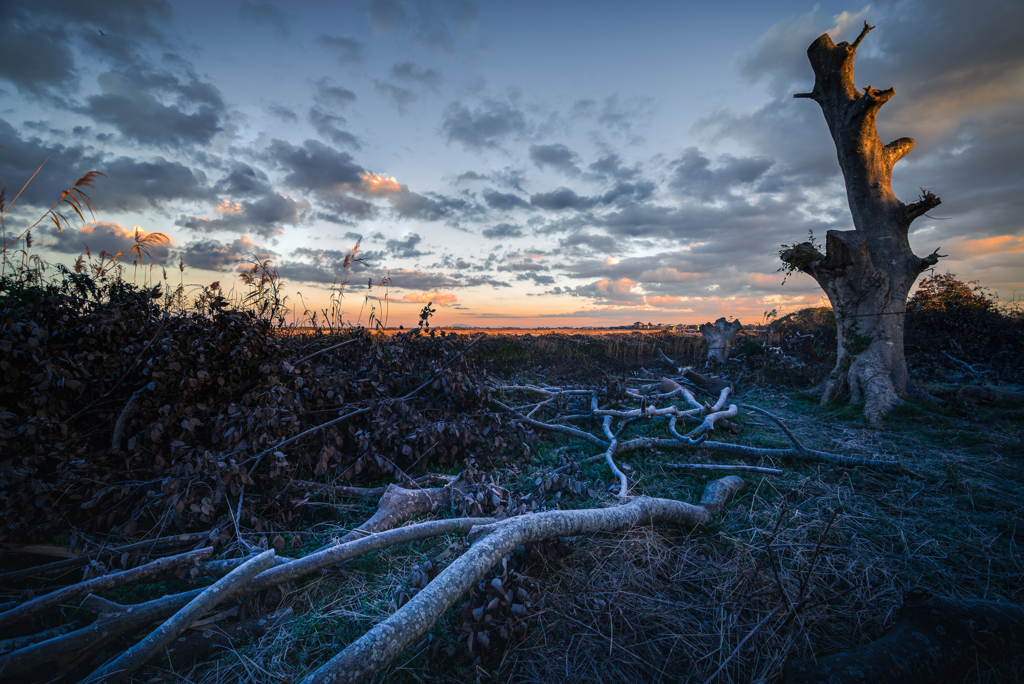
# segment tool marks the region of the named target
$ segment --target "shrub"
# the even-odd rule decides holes
[[[924,279],[907,304],[905,343],[909,361],[920,370],[965,369],[948,357],[953,357],[976,368],[982,374],[1005,380],[1018,381],[1024,378],[1019,361],[1020,350],[1024,348],[1024,317],[1001,310],[997,301],[977,281],[965,282],[950,272]]]

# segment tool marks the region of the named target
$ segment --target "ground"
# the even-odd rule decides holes
[[[373,680],[379,682],[636,682],[775,681],[784,658],[829,654],[876,639],[891,623],[904,591],[918,585],[944,595],[1024,603],[1022,540],[1024,428],[1020,406],[958,407],[954,383],[926,385],[945,405],[908,404],[889,415],[881,431],[865,424],[860,406],[819,406],[813,397],[785,383],[785,370],[768,373],[735,371],[738,402],[764,408],[783,420],[811,449],[902,463],[901,474],[789,461],[753,462],[704,451],[624,454],[618,462],[632,480],[629,493],[696,502],[708,481],[728,473],[690,474],[667,466],[682,462],[758,465],[781,468],[783,475],[740,473],[747,485],[711,529],[637,528],[627,533],[568,539],[524,550],[509,561],[532,601],[521,629],[469,649],[467,612],[457,604],[424,640]],[[414,588],[409,580],[426,560],[441,568],[462,548],[463,540],[448,536],[372,553],[294,588],[287,600],[298,616],[284,629],[204,662],[171,671],[166,665],[148,668],[134,679],[141,682],[297,681],[393,611]],[[474,360],[491,376],[517,382],[610,386],[658,368],[652,349],[622,344],[604,356],[587,347],[566,354],[564,335],[495,343]],[[528,457],[490,470],[495,487],[543,502],[542,507],[574,508],[615,505],[612,476],[603,461],[582,465],[572,478],[586,485],[581,496],[556,486],[544,491],[546,473],[598,450],[578,440],[540,433]],[[344,499],[332,518],[307,526],[285,554],[299,557],[363,521],[373,512],[375,500]],[[713,438],[747,445],[786,448],[790,443],[774,423],[748,411],[740,412],[741,433]],[[953,681],[1012,681],[1024,678],[1024,661],[997,664],[975,663]],[[109,599],[127,603],[174,588],[158,585],[106,593]],[[670,356],[695,351],[695,343],[682,338],[662,345]],[[601,338],[605,351],[621,343]],[[663,437],[660,427],[638,428]],[[659,338],[645,334],[645,345]]]

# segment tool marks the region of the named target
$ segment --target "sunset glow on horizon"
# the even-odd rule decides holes
[[[126,13],[98,1],[71,17],[59,2],[43,1],[13,5],[0,32],[0,45],[36,44],[33,54],[12,53],[0,61],[0,172],[11,198],[48,158],[4,221],[10,236],[33,222],[88,170],[104,173],[91,191],[96,220],[61,230],[41,225],[32,232],[42,259],[70,265],[84,251],[128,254],[135,242],[134,226],[171,237],[149,252],[166,269],[185,263],[185,286],[245,289],[237,274],[249,263],[270,259],[283,279],[293,321],[328,306],[343,282],[344,320],[365,323],[369,306],[386,311],[388,326],[414,327],[425,303],[437,306],[431,326],[600,327],[635,323],[698,324],[725,316],[756,324],[773,308],[782,314],[828,302],[811,277],[779,273],[779,248],[853,227],[835,148],[818,105],[791,95],[810,90],[813,80],[806,47],[821,34],[852,42],[866,19],[876,27],[857,50],[856,85],[896,89],[877,117],[882,142],[912,136],[916,146],[893,170],[893,192],[909,204],[926,188],[943,199],[940,207],[915,221],[908,236],[916,254],[946,253],[934,271],[979,281],[1004,302],[1024,291],[1024,81],[1024,51],[1014,29],[1024,23],[1024,7],[1014,0],[936,1],[923,12],[915,0],[895,0],[878,5],[790,0],[722,6],[647,1],[636,4],[421,2],[299,3],[242,0],[217,3],[146,1]]]

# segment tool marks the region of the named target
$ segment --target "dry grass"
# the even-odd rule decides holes
[[[545,589],[544,599],[535,607],[526,638],[492,653],[474,670],[456,657],[437,664],[416,650],[374,681],[627,682],[774,682],[786,657],[811,657],[853,647],[880,637],[892,620],[904,590],[923,585],[945,595],[1024,602],[1024,562],[1019,549],[1024,479],[1019,467],[1021,422],[999,421],[981,425],[953,417],[928,416],[930,430],[920,431],[921,415],[896,416],[889,431],[870,430],[843,408],[823,410],[783,394],[764,391],[750,399],[780,415],[813,446],[863,456],[898,456],[917,476],[784,464],[784,477],[747,477],[748,489],[732,503],[715,529],[690,535],[680,530],[641,527],[627,534],[567,540],[573,553],[537,574]],[[411,566],[444,547],[446,539],[420,547],[391,550],[365,567],[309,583],[290,598],[301,616],[288,630],[231,653],[190,673],[175,673],[174,680],[210,683],[240,680],[267,682],[296,681],[394,609],[394,595],[406,585]],[[709,478],[672,472],[658,464],[680,457],[636,454],[630,460],[640,481],[637,492],[694,501]],[[1024,665],[1012,662],[993,667],[980,663],[955,681],[991,682],[1020,680]],[[773,427],[748,426],[744,440],[776,441]],[[452,638],[444,621],[433,630],[438,639]],[[529,467],[520,482],[531,481]]]
[[[1019,549],[1024,492],[1019,421],[983,426],[954,418],[928,417],[929,431],[920,430],[921,415],[893,418],[892,429],[881,432],[778,394],[764,392],[754,400],[781,415],[817,448],[863,456],[896,456],[912,469],[918,477],[781,464],[788,472],[781,478],[748,477],[749,490],[730,506],[716,531],[689,537],[668,531],[637,530],[623,538],[580,540],[572,562],[549,585],[551,611],[542,617],[525,645],[510,659],[514,664],[494,678],[503,681],[644,682],[774,681],[786,656],[803,658],[844,650],[875,639],[886,630],[906,588],[922,585],[942,594],[1019,603],[1024,601],[1024,562]],[[658,468],[656,456],[635,465],[644,475],[645,493],[693,501],[707,478],[677,475]],[[991,667],[981,662],[958,681],[1020,681],[1024,662]],[[949,433],[958,434],[964,445],[951,449]]]
[[[461,648],[452,657],[432,659],[425,643],[409,651],[376,682],[726,682],[775,681],[784,661],[848,649],[880,637],[891,623],[904,590],[920,585],[945,595],[1024,603],[1024,560],[1020,552],[1024,503],[1024,423],[1003,407],[961,413],[910,406],[895,412],[882,432],[865,426],[859,406],[820,407],[799,394],[771,387],[742,390],[739,399],[780,415],[810,448],[862,457],[899,459],[912,473],[895,474],[784,462],[750,463],[785,469],[783,477],[744,476],[748,486],[712,529],[689,534],[684,530],[641,528],[626,534],[566,540],[572,553],[529,572],[543,587],[543,598],[531,607],[527,634],[506,644],[495,640],[479,664],[464,657],[453,612],[433,628],[433,639]],[[187,669],[150,668],[136,677],[137,682],[297,682],[397,608],[396,596],[408,590],[411,569],[459,540],[437,539],[378,552],[293,588],[286,599],[298,615],[287,628]],[[698,452],[686,454],[631,453],[622,457],[636,483],[631,492],[695,502],[711,477],[665,469],[669,462],[732,462],[731,458]],[[560,357],[564,365],[545,367],[548,382],[603,361],[591,349],[613,343],[612,337],[574,341],[566,334],[528,340],[525,347],[538,358]],[[559,464],[558,454],[590,453],[591,448],[558,439],[537,445],[532,461],[495,474],[513,495],[537,494],[536,476]],[[748,413],[740,442],[756,446],[789,446],[776,427]],[[1024,663],[1010,662],[994,667],[981,663],[954,681],[1015,681],[1024,676]],[[611,381],[633,356],[653,352],[650,336],[615,335],[619,342],[634,341],[601,372]],[[547,506],[615,505],[610,494],[587,500],[548,494]],[[581,481],[612,481],[602,462],[581,467]],[[337,532],[325,523],[309,531],[308,551]],[[368,517],[374,504],[348,513],[347,528]],[[506,346],[481,347],[500,367]],[[951,396],[950,387],[933,386],[931,391]],[[680,335],[678,345],[693,344]]]

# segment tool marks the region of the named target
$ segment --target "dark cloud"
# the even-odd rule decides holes
[[[573,251],[578,250],[607,254],[617,253],[621,248],[620,240],[608,235],[594,234],[582,231],[577,231],[559,240],[559,246],[565,250]]]
[[[463,103],[455,102],[449,105],[445,111],[441,130],[449,143],[458,142],[467,150],[480,151],[500,148],[505,141],[525,135],[528,129],[527,119],[525,113],[506,101],[490,99],[485,101],[472,111]]]
[[[402,4],[393,0],[374,0],[366,7],[365,11],[371,30],[378,35],[389,35],[396,29],[408,22],[408,14]]]
[[[770,27],[749,50],[736,59],[740,75],[750,83],[767,81],[771,90],[791,95],[795,83],[813,84],[813,75],[808,64],[806,53],[807,47],[828,28],[816,20],[817,7],[809,13],[788,18]],[[844,22],[846,31],[854,30],[861,15],[854,15]]]
[[[218,180],[214,187],[218,194],[226,194],[233,197],[259,195],[264,195],[271,192],[271,187],[266,173],[241,161],[233,161],[225,176]]]
[[[518,208],[527,209],[531,209],[531,205],[515,194],[507,193],[502,193],[489,188],[483,191],[483,197],[488,206],[494,209],[503,210],[510,210]]]
[[[124,156],[109,158],[78,145],[72,146],[45,143],[37,138],[23,140],[11,125],[0,119],[0,138],[4,146],[0,151],[0,176],[11,186],[21,187],[39,166],[43,166],[18,200],[17,207],[49,207],[60,198],[60,193],[89,171],[96,170],[106,174],[106,178],[97,178],[95,190],[88,191],[97,210],[135,211],[149,208],[164,209],[164,203],[172,201],[210,201],[215,197],[204,172],[159,156],[147,162]]]
[[[410,39],[430,49],[452,57],[456,54],[456,40],[453,32],[446,21],[447,17],[443,15],[438,6],[425,3],[418,6],[419,12],[409,35]]]
[[[277,37],[283,40],[288,38],[290,31],[290,26],[289,22],[280,8],[268,2],[251,2],[247,0],[243,0],[239,12],[239,18],[245,23],[272,27]]]
[[[309,111],[307,117],[309,122],[319,134],[339,146],[361,151],[362,147],[357,136],[339,127],[348,123],[344,117],[330,114],[320,107],[314,106]]]
[[[22,128],[37,134],[47,134],[53,137],[61,137],[65,134],[61,130],[50,127],[49,122],[47,121],[39,120],[37,121],[26,121],[22,122]]]
[[[271,142],[266,151],[269,158],[287,171],[285,182],[292,187],[303,190],[331,194],[360,185],[365,169],[355,163],[351,154],[339,151],[316,140],[306,140],[301,147],[276,139]]]
[[[397,109],[400,114],[405,115],[408,111],[409,105],[418,98],[413,90],[390,83],[374,79],[374,87],[376,92],[382,97],[388,100]]]
[[[320,104],[326,107],[333,108],[343,108],[353,103],[357,100],[356,94],[352,91],[346,88],[334,84],[334,80],[328,77],[323,77],[314,82],[314,99]]]
[[[634,124],[647,122],[655,108],[655,101],[649,97],[630,98],[625,101],[620,100],[619,95],[611,95],[599,101],[592,99],[585,99],[577,100],[570,109],[570,115],[574,118],[587,118],[595,120],[609,131],[629,136],[633,135]]]
[[[286,106],[274,103],[268,106],[268,111],[285,123],[298,123],[298,116],[294,110]]]
[[[373,203],[348,195],[340,195],[327,199],[321,199],[319,205],[321,209],[316,215],[317,218],[340,225],[355,225],[355,221],[370,219],[378,215],[377,207]]]
[[[410,191],[406,186],[402,186],[399,192],[388,195],[388,199],[396,213],[402,218],[417,219],[427,221],[447,220],[451,222],[456,222],[463,217],[480,213],[480,208],[465,199],[449,197],[436,193],[430,192],[421,194]]]
[[[222,130],[220,120],[225,108],[219,92],[214,86],[194,80],[182,81],[172,74],[133,72],[115,73],[107,72],[99,75],[97,80],[102,92],[87,98],[86,105],[80,110],[98,122],[112,125],[126,138],[145,144],[168,148],[174,148],[209,144],[214,135]],[[174,104],[167,104],[150,92],[155,91],[173,99]]]
[[[521,281],[531,281],[538,285],[553,285],[555,282],[555,278],[549,275],[532,272],[527,273],[521,273],[516,276],[516,280]]]
[[[242,233],[254,233],[266,238],[278,236],[284,232],[283,225],[296,225],[306,220],[311,208],[311,203],[307,200],[298,200],[273,192],[253,200],[236,203],[225,200],[215,207],[221,218],[212,219],[194,216],[182,216],[175,222],[178,226],[198,232],[207,233],[220,231]]]
[[[568,176],[578,176],[581,172],[578,165],[579,159],[578,155],[566,146],[562,144],[555,144],[551,145],[529,145],[529,157],[539,169],[549,167],[559,171]]]
[[[685,197],[690,197],[708,201],[714,201],[730,195],[735,188],[752,184],[763,176],[773,165],[772,161],[763,157],[737,158],[727,154],[720,157],[717,165],[713,170],[710,160],[695,147],[689,147],[680,158],[672,163],[674,171],[668,185]]]
[[[536,193],[530,197],[530,204],[538,208],[557,211],[566,209],[583,210],[596,206],[599,202],[598,198],[590,197],[581,197],[574,191],[565,187],[561,187],[553,191],[546,193]]]
[[[469,287],[481,286],[498,287],[513,287],[510,283],[488,276],[474,276],[472,277],[464,278],[462,282],[464,286]]]
[[[402,258],[414,258],[424,256],[431,253],[419,251],[417,247],[422,240],[421,236],[416,233],[409,233],[402,240],[392,239],[387,240],[385,250],[395,257]]]
[[[502,272],[525,273],[536,273],[549,270],[549,266],[539,261],[525,258],[519,261],[510,261],[497,267],[497,271]]]
[[[437,71],[433,69],[424,69],[409,61],[401,61],[394,64],[390,70],[390,75],[393,79],[423,86],[436,91],[442,80],[441,74]]]
[[[137,256],[128,252],[136,245],[134,228],[123,228],[120,224],[99,222],[84,226],[78,229],[68,228],[58,232],[55,227],[44,225],[42,229],[42,243],[49,250],[64,254],[79,255],[88,252],[97,256],[102,252],[112,256],[121,253],[125,256],[121,262],[130,267]],[[168,244],[151,243],[146,245],[148,253],[144,252],[140,266],[148,266],[151,260],[158,264],[164,263],[169,259],[170,249]],[[145,237],[145,232],[140,232],[141,237]]]
[[[642,202],[646,200],[653,194],[655,187],[651,182],[634,183],[619,183],[601,195],[588,197],[579,195],[571,189],[562,187],[547,193],[536,193],[530,197],[531,205],[543,209],[557,211],[568,209],[583,211],[597,207],[626,202]]]
[[[451,10],[450,20],[458,32],[465,35],[470,34],[476,30],[479,24],[479,7],[477,3],[470,0],[456,0],[450,4]]]
[[[446,268],[460,272],[477,271],[484,270],[481,265],[468,260],[460,256],[454,256],[450,254],[443,254],[439,260],[429,266],[432,268]]]
[[[483,229],[481,233],[483,237],[491,239],[507,239],[523,236],[522,228],[516,225],[507,223],[500,223],[491,227]]]
[[[592,175],[605,179],[612,179],[622,181],[628,181],[638,177],[640,170],[638,165],[631,167],[624,167],[621,157],[617,154],[611,153],[590,164],[587,168]]]
[[[193,242],[178,252],[187,267],[215,271],[231,271],[240,265],[277,258],[277,253],[270,249],[252,242],[247,236],[242,236],[227,244],[214,239],[206,239]]]
[[[140,2],[133,0],[107,0],[103,2],[86,2],[71,0],[35,0],[29,3],[8,2],[0,4],[0,77],[15,85],[21,93],[45,98],[57,104],[66,104],[67,95],[78,88],[78,72],[72,47],[76,46],[110,60],[116,68],[137,62],[141,47],[166,46],[165,29],[173,14],[172,6],[164,0]]]
[[[353,276],[357,273],[374,272],[362,263],[353,261],[346,270],[344,262],[350,252],[346,250],[328,250],[304,248],[297,248],[289,254],[289,259],[278,261],[278,272],[282,277],[292,281],[332,284],[343,281],[346,275]]]
[[[480,181],[487,180],[489,176],[471,170],[459,174],[456,179],[457,182],[470,181]]]
[[[89,192],[97,209],[136,210],[151,207],[166,211],[166,202],[183,201],[211,201],[215,194],[208,184],[206,176],[202,171],[191,168],[177,161],[171,161],[159,156],[150,161],[141,161],[123,156],[97,166],[108,177],[98,182],[96,191]]]
[[[59,23],[49,26],[27,25],[17,20],[3,19],[4,10],[0,10],[0,77],[12,83],[21,93],[36,96],[55,96],[62,91],[73,90],[77,85],[77,77],[73,55],[68,45],[69,41],[65,30]]]
[[[333,36],[325,34],[317,37],[316,42],[322,45],[334,54],[339,63],[343,64],[348,64],[357,63],[362,61],[362,56],[363,44],[357,40],[349,37],[339,36]]]

